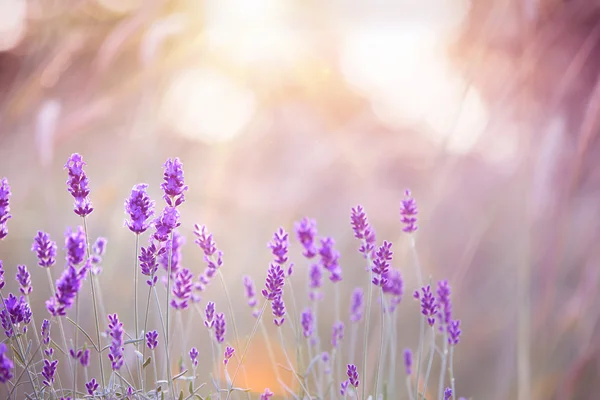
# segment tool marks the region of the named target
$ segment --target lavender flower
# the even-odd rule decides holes
[[[38,264],[39,266],[45,268],[49,267],[55,264],[55,259],[57,252],[57,247],[56,242],[52,241],[49,234],[41,231],[38,231],[33,243],[31,250],[37,252]]]
[[[13,378],[12,370],[14,369],[14,365],[11,359],[6,354],[7,348],[4,343],[0,343],[0,382],[5,383],[9,381],[9,380]]]
[[[164,172],[163,177],[164,181],[161,185],[164,195],[163,197],[170,207],[177,207],[185,201],[183,192],[187,190],[188,186],[184,182],[184,178],[183,165],[177,157],[173,159],[169,158],[164,165]]]
[[[26,296],[30,294],[32,290],[31,281],[31,276],[26,266],[27,265],[17,265],[17,270],[16,279],[20,286],[20,292]]]
[[[301,317],[301,323],[303,330],[303,334],[305,338],[309,338],[313,335],[314,327],[314,317],[311,308],[308,307],[302,312]]]
[[[364,296],[363,289],[359,287],[356,287],[352,294],[350,309],[350,318],[351,322],[356,323],[360,321],[362,317],[364,306]]]
[[[275,262],[283,266],[288,260],[287,256],[289,243],[289,236],[281,226],[278,231],[274,233],[273,240],[267,245],[272,251],[272,253],[275,258]]]
[[[318,289],[322,286],[322,277],[323,275],[319,264],[312,264],[309,271],[309,284],[310,292],[309,296],[312,301],[318,300],[322,298],[322,295]]]
[[[125,212],[129,215],[130,219],[125,222],[126,226],[135,234],[140,234],[146,231],[150,225],[149,219],[154,215],[154,208],[155,202],[151,200],[146,191],[148,185],[143,183],[133,186],[133,188],[130,197],[125,200]]]
[[[194,224],[194,234],[197,238],[194,243],[195,243],[203,250],[204,258],[208,265],[208,272],[213,273],[222,266],[222,252],[218,250],[212,234],[209,233],[206,226]]]
[[[415,291],[413,297],[421,302],[421,312],[426,318],[427,316],[427,321],[430,326],[433,326],[435,322],[435,316],[437,313],[437,305],[436,300],[431,292],[430,284],[421,289],[423,295],[420,295],[418,291]]]
[[[0,240],[4,239],[8,235],[7,225],[7,221],[11,218],[9,200],[10,202],[11,192],[10,187],[7,178],[3,178],[0,181]]]
[[[333,247],[335,243],[334,238],[328,237],[321,239],[321,247],[319,250],[319,254],[321,258],[321,264],[323,268],[330,272],[330,280],[335,283],[342,280],[341,269],[338,262],[340,255]]]
[[[119,320],[117,314],[110,315],[109,313],[108,317],[109,323],[109,334],[112,338],[111,345],[109,349],[108,357],[111,362],[113,372],[114,371],[119,370],[123,364],[124,338],[123,324]]]
[[[164,242],[168,240],[169,236],[173,230],[181,225],[179,221],[180,215],[178,210],[174,207],[166,206],[158,217],[154,221],[154,223],[156,230],[153,236],[155,240],[160,242]]]
[[[27,329],[27,325],[30,323],[32,315],[31,309],[28,303],[26,302],[25,297],[21,296],[18,298],[11,293],[10,292],[8,298],[4,298],[4,309],[0,311],[0,321],[7,337],[10,338],[18,333],[21,323],[24,325],[22,331],[25,333]]]
[[[356,238],[361,240],[361,245],[359,248],[359,252],[366,258],[371,257],[375,247],[376,237],[374,231],[368,222],[366,214],[362,206],[358,205],[356,207],[351,209],[351,224]]]
[[[212,329],[213,326],[215,321],[214,322],[215,310],[215,304],[212,302],[208,302],[205,309],[205,319],[204,324],[207,328]]]
[[[281,266],[277,264],[272,263],[269,268],[266,280],[266,289],[262,289],[262,294],[267,300],[271,301],[278,297],[282,295],[283,291],[284,281],[284,272]]]
[[[349,380],[346,380],[340,384],[340,394],[343,396],[345,396],[347,389],[350,383]]]
[[[46,319],[44,319],[41,326],[41,332],[42,342],[46,347],[45,351],[44,349],[45,354],[49,357],[53,355],[54,350],[50,345],[51,336],[50,335],[50,327],[51,329],[50,322]]]
[[[350,384],[356,388],[358,387],[359,383],[359,375],[357,371],[357,367],[353,364],[348,364],[347,367],[347,375],[349,379]]]
[[[53,385],[54,381],[54,376],[56,371],[57,363],[58,365],[58,360],[51,361],[47,359],[44,359],[44,366],[42,371],[42,375],[44,379],[42,383],[46,386],[50,387]]]
[[[215,319],[214,323],[215,329],[215,337],[218,343],[223,343],[225,338],[224,338],[226,331],[226,324],[225,317],[223,313],[217,313]]]
[[[271,304],[272,309],[272,313],[274,317],[274,324],[279,327],[284,323],[285,319],[284,317],[286,312],[284,302],[282,296],[280,295],[273,300]]]
[[[247,299],[248,304],[252,309],[252,315],[257,318],[260,312],[256,309],[257,303],[255,286],[251,277],[247,275],[243,277],[243,282],[245,289],[245,295]]]
[[[89,366],[90,356],[90,350],[86,348],[86,349],[83,350],[81,355],[79,359],[81,366],[85,368]]]
[[[146,336],[146,343],[147,347],[151,350],[153,350],[157,347],[158,343],[158,332],[155,330],[146,333],[145,338]]]
[[[91,202],[88,196],[90,192],[88,185],[89,185],[89,181],[82,167],[86,165],[80,154],[73,153],[65,165],[65,169],[68,169],[68,173],[69,177],[67,181],[67,189],[74,199],[74,212],[79,216],[84,217],[90,214],[93,210]]]
[[[84,267],[78,272],[75,267],[70,264],[63,272],[60,278],[56,282],[56,289],[55,302],[52,304],[52,299],[47,302],[46,303],[48,310],[55,316],[60,316],[65,315],[65,310],[71,307],[81,287],[83,279],[85,279],[85,275],[87,271],[87,267]],[[54,314],[49,307],[49,301],[52,306],[59,305]]]
[[[65,234],[65,241],[66,259],[69,264],[74,265],[78,265],[82,263],[86,255],[86,251],[87,245],[85,232],[82,226],[78,226],[77,230],[73,231],[70,227]]]
[[[303,254],[306,258],[310,259],[317,255],[317,250],[314,244],[314,241],[317,234],[316,221],[307,217],[305,217],[294,225],[297,238],[304,248]]]
[[[157,257],[165,252],[166,252],[166,247],[162,247],[159,249],[154,241],[150,240],[150,244],[145,248],[141,246],[141,254],[137,257],[140,262],[140,267],[142,274],[150,277],[151,278],[145,282],[151,287],[155,285],[157,281],[156,273],[158,268]]]
[[[400,212],[401,216],[401,222],[405,225],[403,231],[407,233],[414,233],[418,229],[416,216],[418,213],[416,202],[412,196],[410,190],[407,189],[405,192],[405,199],[402,200],[401,208]]]
[[[375,254],[375,258],[373,262],[373,266],[372,271],[374,274],[372,281],[373,285],[379,286],[383,288],[387,283],[387,276],[389,269],[389,263],[392,259],[392,254],[391,249],[392,243],[384,241]]]
[[[175,281],[173,286],[172,291],[174,297],[171,302],[171,306],[176,309],[182,310],[188,307],[188,302],[190,298],[192,292],[193,280],[194,276],[190,270],[185,267],[176,273],[175,277]]]
[[[160,263],[164,269],[167,273],[169,268],[168,262],[169,256],[168,258],[169,250],[167,249],[171,248],[170,255],[171,253],[171,265],[170,267],[171,275],[173,278],[181,267],[181,262],[182,254],[181,250],[184,243],[185,243],[185,238],[177,230],[173,230],[173,240],[168,239],[163,247],[166,250],[162,252],[159,258]]]
[[[73,358],[78,360],[81,356],[82,354],[82,350],[75,351],[72,347],[70,350],[69,348],[69,353],[71,356]]]
[[[193,366],[195,369],[198,365],[198,361],[197,358],[199,354],[198,350],[194,347],[192,347],[189,353],[190,358]]]
[[[336,348],[343,338],[344,334],[344,325],[342,321],[337,321],[333,326],[333,330],[331,342],[333,347]]]
[[[444,400],[450,400],[452,396],[452,389],[449,387],[447,387],[444,391]]]
[[[451,320],[448,326],[448,343],[451,345],[456,345],[458,344],[460,340],[460,336],[462,332],[460,329],[460,320]]]
[[[412,352],[410,349],[405,349],[404,352],[404,360],[405,370],[407,375],[411,375],[412,373],[412,367],[413,363]]]
[[[270,400],[270,399],[274,394],[269,388],[265,388],[265,392],[260,395],[260,400]]]
[[[437,292],[437,303],[439,307],[438,312],[438,319],[440,322],[439,328],[441,332],[448,329],[448,326],[452,319],[452,305],[450,297],[451,295],[451,290],[449,285],[446,280],[438,281]]]
[[[94,378],[85,384],[87,391],[87,393],[91,396],[93,396],[95,391],[98,389],[99,385],[97,381]]]
[[[100,265],[102,261],[102,257],[106,251],[107,239],[103,237],[98,237],[92,247],[92,251],[93,253],[90,258],[90,261],[92,265],[91,270],[92,275],[98,275],[101,273],[102,269]]]
[[[1,259],[0,262],[0,291],[4,286],[5,285],[4,274],[3,263]]]
[[[387,273],[385,277],[387,280],[383,287],[383,292],[391,296],[389,307],[389,312],[394,312],[396,308],[401,301],[404,293],[404,282],[401,274],[399,270],[390,268]]]
[[[235,350],[233,347],[227,346],[225,351],[224,354],[224,359],[223,361],[224,365],[227,365],[229,361],[232,357],[235,351]]]

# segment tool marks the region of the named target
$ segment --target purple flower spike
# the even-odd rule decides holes
[[[79,359],[80,361],[81,366],[85,368],[89,366],[90,358],[90,350],[86,348],[86,349],[83,350],[81,355]]]
[[[205,319],[204,324],[207,328],[212,329],[214,322],[215,310],[215,306],[213,302],[208,302],[206,306],[205,313]]]
[[[226,324],[225,317],[223,313],[217,313],[216,315],[214,324],[215,328],[215,337],[218,343],[223,343],[225,339],[226,328]]]
[[[14,365],[11,359],[6,354],[7,348],[4,343],[0,343],[0,383],[5,383],[12,379],[13,375],[12,370],[14,369]]]
[[[410,190],[406,189],[405,194],[406,198],[402,200],[401,208],[400,212],[401,216],[401,221],[404,225],[403,231],[407,233],[414,233],[418,229],[416,216],[418,213],[416,202],[412,196]]]
[[[421,289],[422,295],[420,295],[418,291],[415,290],[414,297],[421,302],[421,312],[426,318],[427,316],[427,321],[430,326],[433,326],[435,322],[435,316],[437,313],[437,308],[438,306],[436,300],[431,292],[430,284]]]
[[[444,400],[450,400],[452,396],[452,389],[449,387],[447,387],[444,391]]]
[[[348,364],[347,367],[347,375],[349,379],[350,384],[356,388],[358,387],[359,383],[359,375],[357,369],[357,367],[353,364]]]
[[[49,234],[41,231],[38,231],[33,244],[31,250],[37,252],[38,264],[39,266],[45,268],[49,267],[55,264],[55,260],[57,252],[57,247],[56,242],[52,241]]]
[[[283,292],[284,280],[284,272],[281,266],[277,264],[272,263],[269,268],[266,280],[266,289],[262,289],[262,293],[265,298],[270,301],[274,300],[276,298],[281,296]]]
[[[95,391],[98,389],[99,385],[97,381],[94,378],[85,384],[87,391],[90,396],[93,396]]]
[[[374,274],[372,281],[373,284],[377,286],[384,287],[387,283],[387,276],[389,269],[389,263],[392,259],[392,254],[391,249],[392,243],[384,241],[375,254],[375,258],[373,262],[373,266],[372,271]]]
[[[307,307],[302,313],[301,316],[301,323],[303,330],[303,334],[305,338],[309,338],[313,335],[314,327],[314,317],[311,309]]]
[[[85,275],[87,271],[86,266],[79,271],[78,272],[74,266],[69,265],[63,272],[60,278],[56,282],[56,302],[66,309],[71,307],[81,287],[83,279],[85,279]]]
[[[356,323],[361,320],[364,308],[364,297],[363,288],[358,287],[352,292],[350,311],[350,318],[351,322]]]
[[[164,251],[165,252],[161,252],[159,259],[160,263],[166,272],[168,269],[168,260],[169,248],[171,248],[170,252],[171,256],[171,277],[174,278],[176,274],[181,267],[182,251],[182,247],[185,242],[185,238],[177,230],[173,230],[173,240],[168,239],[163,247]]]
[[[145,338],[146,336],[146,343],[147,347],[151,350],[153,350],[157,347],[158,343],[158,332],[155,330],[146,333]]]
[[[104,256],[106,252],[107,240],[106,238],[102,237],[98,237],[92,248],[93,253],[97,256],[100,257]]]
[[[10,187],[7,178],[3,178],[0,181],[0,240],[4,239],[8,235],[7,225],[7,221],[11,218],[9,200],[10,202],[11,192]]]
[[[91,202],[88,196],[90,192],[89,187],[89,181],[83,169],[86,164],[80,155],[74,152],[65,165],[65,169],[68,169],[68,173],[69,177],[67,181],[67,189],[74,199],[74,212],[79,216],[84,217],[90,214],[93,210]]]
[[[151,224],[149,221],[154,214],[154,206],[155,202],[151,200],[146,191],[148,184],[138,184],[133,187],[130,197],[125,200],[125,212],[129,215],[130,219],[125,222],[126,226],[135,234],[140,234],[146,231]]]
[[[354,232],[355,238],[361,240],[361,245],[359,248],[359,252],[366,258],[371,257],[375,247],[376,237],[374,231],[368,222],[366,214],[362,206],[358,205],[356,207],[351,209],[351,224]]]
[[[331,339],[332,347],[336,348],[343,338],[344,334],[344,326],[343,322],[339,321],[333,325],[332,341]]]
[[[50,327],[51,329],[50,322],[46,319],[44,319],[41,326],[41,334],[42,342],[46,348],[44,351],[47,356],[52,356],[54,350],[50,345],[51,336],[50,335]]]
[[[389,312],[394,312],[396,308],[401,301],[404,293],[404,282],[401,274],[398,269],[389,269],[389,270],[385,277],[387,281],[383,287],[383,292],[391,296],[389,308]]]
[[[303,254],[306,258],[310,259],[316,256],[317,250],[314,244],[315,238],[317,234],[316,221],[305,216],[301,221],[295,223],[295,230],[297,238],[304,248]]]
[[[42,376],[44,377],[43,384],[46,386],[50,387],[53,385],[54,381],[54,376],[56,371],[57,363],[58,365],[58,360],[51,361],[47,359],[44,359],[44,366],[42,372]]]
[[[77,230],[73,231],[70,227],[65,234],[65,243],[66,259],[68,263],[75,266],[80,264],[84,261],[86,254],[86,247],[87,245],[85,232],[82,226],[78,226]]]
[[[175,309],[182,310],[188,307],[188,302],[191,296],[193,284],[194,275],[188,268],[184,268],[176,273],[174,285],[172,291],[174,297],[171,302],[171,306]]]
[[[260,395],[260,400],[270,400],[271,398],[274,394],[269,388],[265,388],[264,392]]]
[[[177,207],[185,201],[184,196],[184,191],[188,190],[188,186],[184,182],[184,178],[183,165],[178,158],[171,159],[170,157],[164,165],[163,183],[160,185],[164,193],[163,197],[169,206],[173,207]]]
[[[158,218],[156,218],[154,222],[156,230],[153,236],[155,240],[160,242],[164,242],[168,240],[170,235],[174,229],[180,226],[179,218],[180,216],[179,211],[174,207],[167,206],[163,210]]]
[[[288,260],[287,256],[289,243],[289,236],[281,226],[278,231],[274,233],[273,240],[267,245],[272,251],[272,253],[275,258],[275,262],[283,266]]]
[[[335,241],[329,237],[325,238],[321,239],[321,247],[319,250],[319,254],[321,258],[321,264],[323,268],[330,272],[330,280],[335,283],[342,280],[341,271],[339,264],[340,253],[333,248]]]
[[[117,314],[110,315],[109,313],[108,317],[109,323],[108,327],[109,329],[109,334],[112,339],[111,344],[109,351],[108,357],[111,362],[112,370],[115,371],[120,369],[123,364],[124,338],[123,324],[119,320]]]
[[[70,350],[69,348],[69,353],[73,359],[79,359],[80,358],[82,354],[82,350],[75,351],[72,347]]]
[[[198,365],[198,361],[197,358],[199,354],[198,350],[194,347],[192,347],[189,353],[190,358],[193,366],[195,369]]]
[[[5,284],[4,275],[3,263],[1,259],[0,261],[0,289],[2,289],[3,288]]]
[[[227,365],[230,359],[232,358],[235,351],[235,350],[233,347],[227,346],[225,351],[224,354],[224,359],[223,361],[224,365]]]
[[[437,292],[436,290],[437,298],[437,302],[439,306],[438,313],[438,319],[440,322],[439,330],[443,332],[448,326],[452,319],[452,305],[450,297],[451,295],[451,290],[449,285],[446,280],[438,281]]]
[[[348,387],[350,383],[349,380],[346,380],[340,384],[340,394],[343,396],[345,396]]]
[[[411,375],[412,373],[412,366],[413,362],[412,357],[412,351],[409,349],[405,349],[404,352],[404,362],[405,370],[407,375]]]
[[[17,268],[18,270],[16,275],[16,279],[20,286],[20,292],[26,296],[30,294],[32,290],[31,281],[31,276],[26,266],[27,265],[18,265]]]
[[[322,298],[322,293],[318,290],[322,285],[322,279],[323,275],[319,264],[312,264],[309,273],[309,284],[310,292],[309,296],[312,301],[318,300]]]
[[[284,323],[285,319],[286,310],[285,309],[285,305],[282,296],[278,296],[272,301],[271,305],[272,309],[272,313],[274,317],[274,324],[279,327]]]
[[[448,343],[451,345],[456,345],[458,344],[460,340],[460,336],[462,332],[460,329],[460,320],[454,320],[449,323],[448,328]]]
[[[21,328],[21,323],[23,323],[23,333],[27,331],[27,326],[31,320],[32,314],[29,304],[26,301],[24,295],[18,298],[11,293],[10,292],[8,298],[4,298],[4,309],[1,310],[0,315],[1,323],[7,337],[9,338],[19,333],[19,329]]]
[[[157,257],[165,252],[166,252],[166,247],[162,247],[159,249],[154,241],[151,240],[149,245],[145,248],[141,246],[141,253],[138,257],[140,263],[140,267],[142,274],[150,277],[151,278],[145,282],[151,287],[155,285],[157,281],[156,273],[158,269]]]

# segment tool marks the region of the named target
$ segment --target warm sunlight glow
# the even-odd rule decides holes
[[[0,51],[6,51],[16,47],[24,36],[26,27],[27,2],[20,0],[2,0],[0,3]]]
[[[291,27],[285,2],[274,0],[209,0],[206,4],[206,29],[210,50],[243,65],[252,65],[267,68],[290,66],[298,59],[302,52],[303,42],[301,35],[303,30]]]
[[[186,137],[211,143],[227,141],[240,134],[250,121],[255,112],[256,102],[253,93],[247,89],[238,85],[225,75],[213,70],[197,68],[184,71],[175,77],[164,99],[161,117],[164,123],[177,133]]]

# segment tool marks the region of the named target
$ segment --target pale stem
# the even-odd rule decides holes
[[[431,336],[431,347],[429,357],[428,364],[426,372],[424,384],[424,388],[422,394],[422,395],[424,399],[427,392],[427,389],[428,381],[431,370],[434,355],[435,351],[435,328],[433,325],[431,328],[432,335]]]
[[[448,339],[447,326],[444,326],[444,332],[443,339],[444,343],[442,355],[440,374],[438,388],[438,399],[441,400],[443,397],[444,386],[445,380],[448,351]]]

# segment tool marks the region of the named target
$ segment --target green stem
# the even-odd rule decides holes
[[[362,374],[364,382],[362,386],[362,399],[365,400],[366,398],[366,378],[367,368],[368,340],[370,321],[371,312],[372,294],[372,286],[373,274],[371,266],[372,263],[370,257],[368,255],[367,260],[369,267],[369,279],[367,293],[367,298],[365,319],[365,323],[363,343],[363,363]]]
[[[377,363],[377,367],[375,377],[375,389],[374,396],[376,399],[378,395],[379,385],[379,377],[382,363],[384,358],[383,353],[384,344],[385,322],[385,311],[384,307],[385,307],[383,295],[383,289],[384,288],[380,287],[381,311],[381,323],[380,344],[379,359]]]
[[[431,347],[429,357],[428,364],[426,372],[424,384],[424,388],[422,394],[422,396],[424,399],[427,392],[428,381],[431,370],[434,355],[435,351],[435,329],[432,325],[431,330],[432,333],[431,338],[432,338],[431,343]]]

